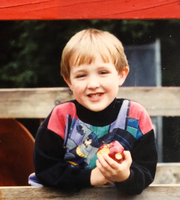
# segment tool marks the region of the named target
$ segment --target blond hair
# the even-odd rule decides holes
[[[128,63],[124,50],[122,43],[115,36],[108,32],[95,29],[87,29],[79,32],[74,35],[69,41],[64,48],[63,53],[62,51],[61,66],[61,75],[67,80],[69,80],[70,74],[70,66],[79,66],[83,64],[90,64],[94,62],[97,54],[100,54],[102,58],[105,63],[113,62],[114,65],[119,73],[123,70],[124,67],[128,67]]]

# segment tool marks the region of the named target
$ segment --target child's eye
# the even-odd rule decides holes
[[[104,70],[99,73],[102,75],[110,73],[109,72]]]
[[[80,74],[75,77],[77,78],[81,78],[85,77],[85,74]]]

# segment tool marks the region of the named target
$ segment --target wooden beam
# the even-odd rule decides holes
[[[77,199],[82,200],[107,200],[111,199],[116,200],[122,199],[120,200],[152,200],[156,199],[161,200],[168,200],[172,199],[175,200],[179,200],[180,196],[180,185],[151,185],[146,189],[139,195],[135,195],[131,196],[122,194],[114,187],[105,186],[103,187],[86,188],[77,193],[67,193],[53,189],[49,188],[41,187],[0,187],[0,200],[12,200],[16,199],[21,200],[47,200],[52,199],[50,200],[57,199],[66,200],[70,199],[75,200]]]
[[[34,89],[0,89],[0,118],[45,118],[56,104],[73,99],[73,96],[71,92],[68,88],[38,88]],[[153,87],[142,87],[144,88],[138,87],[135,88],[131,87],[123,87],[119,89],[118,98],[126,98],[134,100],[140,103],[147,109],[148,113],[152,116],[180,116],[180,88],[178,87],[161,88]]]
[[[71,91],[67,88],[37,88],[35,89],[1,89],[0,92],[0,111],[1,109],[0,116],[2,118],[45,118],[56,104],[69,100],[73,98]]]
[[[153,183],[154,184],[180,184],[180,163],[158,163],[157,166],[156,172],[155,179]]]
[[[0,118],[45,118],[56,104],[73,99],[73,96],[71,92],[68,88],[36,88],[34,89],[0,89]],[[180,116],[180,87],[147,87],[135,87],[137,88],[129,87],[121,87],[118,94],[118,98],[126,98],[134,100],[140,103],[147,109],[148,113],[152,116]]]
[[[130,87],[120,87],[118,97],[121,98],[123,97],[129,99],[136,101],[142,104],[147,110],[150,116],[180,116],[180,87],[134,87],[136,88]]]
[[[152,0],[148,1],[136,0],[102,0],[67,0],[18,0],[9,0],[7,1],[1,0],[0,7],[0,20],[4,20],[35,19],[159,19],[170,18],[168,19],[180,18],[180,5],[178,0]]]

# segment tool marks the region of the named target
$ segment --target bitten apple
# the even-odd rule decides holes
[[[124,148],[118,141],[114,141],[109,144],[104,144],[101,146],[99,148],[97,152],[97,154],[101,154],[102,155],[106,153],[107,154],[113,159],[117,162],[120,163],[122,163],[124,156]]]

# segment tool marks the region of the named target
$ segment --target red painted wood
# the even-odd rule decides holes
[[[155,19],[170,18],[168,19],[176,18],[180,18],[180,0],[150,0],[146,1],[140,0],[0,0],[0,20],[6,20],[29,19]]]

